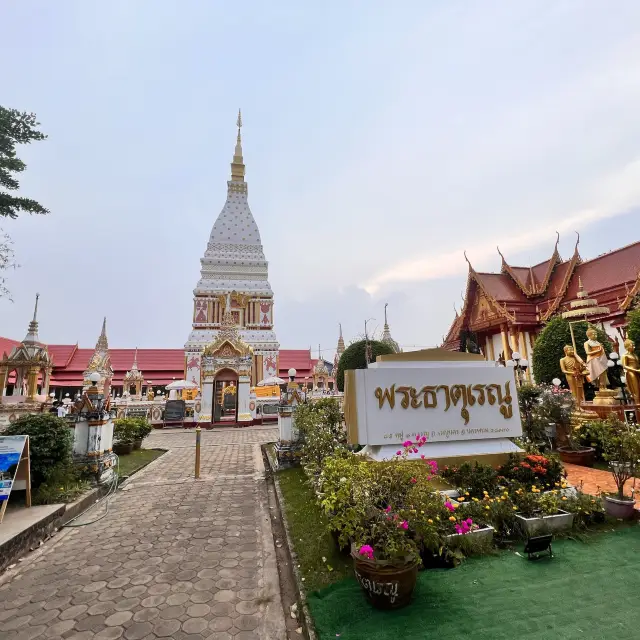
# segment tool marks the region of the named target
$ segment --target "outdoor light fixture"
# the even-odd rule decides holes
[[[560,379],[556,377],[557,378],[552,379],[552,383],[555,387],[559,387],[561,385],[561,381]]]
[[[519,386],[523,383],[524,374],[529,365],[528,360],[522,357],[520,353],[515,350],[512,354],[512,358],[506,362],[506,366],[513,366],[516,372],[516,379]]]
[[[99,381],[100,381],[101,377],[101,376],[98,372],[94,372],[90,374],[89,379],[93,386],[96,386]]]
[[[297,371],[295,368],[291,368],[288,370],[288,374],[291,382],[293,382],[297,373]]]
[[[549,534],[545,535],[530,537],[527,541],[524,548],[524,553],[527,553],[528,560],[537,559],[540,557],[538,554],[548,550],[549,557],[553,558],[552,549],[553,534]]]

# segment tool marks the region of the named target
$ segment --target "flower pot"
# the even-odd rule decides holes
[[[480,528],[471,531],[465,534],[460,534],[456,533],[445,536],[445,540],[447,541],[447,546],[454,547],[464,538],[479,542],[491,544],[492,542],[495,529],[490,525],[485,525]]]
[[[635,510],[635,500],[630,498],[625,498],[621,500],[610,496],[605,496],[604,499],[605,512],[610,516],[619,519],[630,519],[634,516]]]
[[[569,447],[558,447],[557,451],[558,451],[560,459],[564,462],[587,467],[593,467],[595,459],[595,449],[592,447],[586,447],[578,450],[574,450]]]
[[[142,439],[138,439],[133,442],[133,450],[137,450],[141,449],[142,444],[143,440]]]
[[[574,514],[559,510],[557,514],[547,516],[528,518],[516,513],[516,518],[524,532],[529,537],[561,531],[569,529],[573,526]]]
[[[133,450],[134,444],[133,442],[121,442],[113,444],[113,452],[118,455],[126,455],[130,454]]]
[[[419,560],[414,558],[403,564],[387,564],[365,558],[359,555],[353,547],[351,553],[354,563],[354,573],[367,599],[375,608],[383,610],[397,609],[405,606],[410,603],[417,579]]]

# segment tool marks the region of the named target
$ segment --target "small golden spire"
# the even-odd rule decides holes
[[[241,132],[242,122],[241,109],[238,110],[237,124],[238,129],[237,138],[233,160],[231,164],[231,182],[244,182],[245,170],[245,166],[243,162]]]

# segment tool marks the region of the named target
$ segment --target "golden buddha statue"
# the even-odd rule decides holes
[[[635,404],[640,405],[640,360],[635,352],[635,343],[628,339],[624,341],[624,346],[627,352],[622,356],[621,361],[626,377],[626,384]]]
[[[588,340],[584,343],[584,347],[587,358],[586,367],[589,374],[589,381],[598,386],[600,391],[607,390],[608,380],[607,372],[608,368],[608,359],[603,346],[597,339],[597,333],[595,328],[589,326],[587,333]]]
[[[578,407],[585,401],[584,388],[584,378],[589,373],[585,366],[584,362],[576,355],[572,345],[565,345],[564,350],[565,356],[559,361],[561,370],[565,375],[570,390],[577,403]]]
[[[147,389],[147,400],[149,401],[153,401],[155,396],[152,386]]]

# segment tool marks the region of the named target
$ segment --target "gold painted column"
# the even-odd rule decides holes
[[[494,346],[493,341],[493,334],[488,336],[489,351],[490,359],[495,362],[496,359]]]
[[[33,367],[29,369],[27,385],[27,396],[28,400],[34,400],[37,393],[37,380],[39,369]]]
[[[520,342],[520,347],[521,357],[528,361],[528,366],[526,370],[526,376],[528,381],[531,382],[531,362],[529,358],[529,353],[527,343],[527,339],[524,332],[520,332],[519,336]]]
[[[506,326],[502,324],[501,329],[501,336],[502,340],[503,352],[505,362],[510,359],[510,354],[508,340],[508,330]]]

